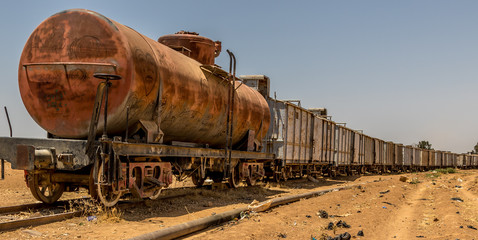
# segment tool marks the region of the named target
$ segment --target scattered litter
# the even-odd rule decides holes
[[[328,213],[324,210],[319,210],[317,214],[320,218],[328,219],[327,218],[329,217]]]
[[[456,185],[455,188],[462,188],[462,186],[458,185]]]
[[[217,214],[214,212],[211,213],[212,217],[213,216]]]
[[[415,237],[419,238],[425,238],[425,236],[421,235]]]
[[[334,223],[333,222],[329,222],[328,226],[327,227],[328,230],[333,230],[334,226]]]
[[[359,232],[358,230],[357,236],[364,236],[364,234],[362,230],[360,230]]]
[[[42,236],[42,233],[38,231],[29,229],[22,230],[23,233],[26,233],[33,236]]]
[[[439,221],[439,219],[435,217],[433,221],[435,222]]]
[[[458,212],[457,210],[456,214],[460,214],[459,210]]]
[[[461,228],[463,228],[463,226],[458,227]]]
[[[358,209],[357,213],[361,213],[360,209],[359,211]]]
[[[402,182],[405,182],[409,179],[405,176],[401,176],[399,180]]]
[[[287,238],[287,235],[283,233],[279,233],[278,236],[278,237],[283,238]]]
[[[390,192],[390,190],[385,190],[387,191],[379,192],[381,194],[385,194]]]
[[[467,227],[474,230],[478,230],[478,229],[471,225],[468,225]]]
[[[87,221],[96,221],[97,219],[97,217],[93,215],[94,216],[89,216],[87,217]]]
[[[311,216],[310,215],[306,215],[306,218],[311,218]]]
[[[245,218],[249,218],[250,216],[250,212],[248,211],[242,211],[240,214],[240,220],[244,219]]]
[[[460,202],[464,202],[464,200],[460,198],[456,197],[454,197],[450,199],[456,201]]]
[[[339,220],[336,225],[338,227],[345,228],[349,228],[352,227],[345,222],[346,221]]]
[[[248,210],[255,212],[259,212],[264,211],[270,208],[272,201],[273,200],[269,200],[262,202],[260,202],[256,200],[255,200],[248,206]]]
[[[387,207],[385,206],[381,207],[384,209],[387,209]]]
[[[31,213],[30,218],[38,217],[42,217],[43,216],[40,212],[36,212],[32,214]]]
[[[457,180],[458,182],[462,182],[464,181],[460,178],[458,178]]]
[[[392,206],[396,206],[394,204],[387,202],[381,202]]]

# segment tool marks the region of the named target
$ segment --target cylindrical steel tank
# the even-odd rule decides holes
[[[45,20],[33,31],[25,46],[19,63],[19,86],[24,105],[34,120],[48,132],[56,136],[66,138],[86,138],[91,118],[97,86],[101,80],[94,78],[93,74],[99,72],[121,75],[123,79],[113,82],[109,92],[108,115],[108,131],[110,135],[123,133],[127,128],[126,123],[131,126],[141,120],[155,121],[154,113],[158,103],[159,90],[162,89],[160,104],[162,104],[161,125],[165,141],[178,141],[202,143],[223,148],[225,140],[228,94],[229,83],[216,75],[208,73],[201,68],[201,63],[138,33],[134,30],[90,10],[74,9],[58,13]],[[248,130],[255,131],[256,139],[260,141],[267,131],[270,119],[269,109],[265,100],[258,92],[242,84],[236,91],[234,110],[234,126],[233,143],[236,144],[246,137]],[[126,106],[130,106],[129,121],[126,120]],[[100,118],[98,129],[99,135],[103,123]]]

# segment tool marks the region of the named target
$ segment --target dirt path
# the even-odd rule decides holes
[[[87,221],[86,216],[65,221],[31,228],[41,235],[36,236],[21,229],[0,233],[0,239],[125,239],[174,225],[247,205],[254,200],[262,201],[282,196],[352,184],[369,183],[348,190],[340,191],[274,208],[261,213],[251,213],[241,220],[232,221],[184,239],[289,239],[319,239],[348,232],[356,239],[451,239],[478,239],[478,220],[478,170],[465,170],[455,174],[413,173],[399,175],[344,177],[333,180],[320,178],[320,183],[313,183],[304,179],[278,184],[272,183],[250,188],[215,190],[205,190],[201,189],[187,190],[189,195],[184,198],[161,201],[147,201],[144,205],[127,209],[117,209],[111,214],[97,213],[97,221]],[[23,172],[9,170],[6,180],[0,180],[0,205],[9,205],[25,202],[35,202],[31,196],[23,181]],[[317,214],[318,210],[324,210],[329,214],[329,218],[319,218]],[[342,228],[336,226],[339,221],[345,221],[351,228]],[[399,181],[400,176],[407,176],[407,182]],[[331,231],[326,228],[331,221],[334,226]],[[359,231],[363,231],[364,237],[357,236]],[[463,201],[450,200],[457,197]],[[82,193],[71,193],[81,197]]]

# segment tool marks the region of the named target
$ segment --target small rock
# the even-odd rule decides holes
[[[339,220],[339,222],[337,222],[336,226],[339,227],[345,228],[349,228],[352,227],[345,222],[346,221]]]
[[[364,234],[362,230],[360,230],[359,232],[358,230],[357,236],[364,236]]]
[[[463,228],[463,226],[460,226],[460,228]]]
[[[462,186],[456,185],[455,188],[462,188]]]
[[[351,239],[351,235],[347,232],[344,233],[339,235],[340,238],[338,239],[345,240],[349,240]]]
[[[403,176],[401,176],[399,180],[402,182],[405,182],[409,179],[407,177]]]
[[[440,220],[438,218],[433,218],[435,219],[432,221],[436,222]]]
[[[320,218],[328,219],[327,218],[329,217],[328,213],[324,210],[319,210],[317,214]]]
[[[378,192],[381,194],[385,194],[390,192],[390,190],[385,190],[387,191]]]
[[[214,204],[210,201],[209,201],[202,206],[207,207],[212,207],[213,205]]]
[[[311,216],[310,215],[306,215],[306,218],[311,218]]]
[[[328,230],[333,230],[334,226],[334,223],[333,222],[329,222],[328,226],[327,227]]]
[[[29,229],[26,229],[21,232],[26,233],[31,235],[34,236],[42,236],[42,233],[38,231]]]

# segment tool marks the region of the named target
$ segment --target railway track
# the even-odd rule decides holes
[[[61,221],[72,218],[81,216],[85,214],[85,210],[76,210],[81,208],[70,209],[70,205],[74,202],[84,201],[89,201],[91,198],[79,198],[67,200],[59,201],[54,204],[48,205],[41,203],[36,203],[16,205],[12,206],[0,207],[0,232],[12,230],[24,227],[36,226]],[[132,200],[130,201],[127,200],[119,202],[118,207],[123,208],[132,207],[142,204],[146,201],[138,200]],[[155,201],[183,197],[187,195],[187,193],[182,193],[176,194],[172,193],[171,195],[163,196],[156,199]],[[186,189],[184,188],[175,188],[167,190],[170,192],[174,189],[175,190]],[[24,213],[30,213],[26,217]]]
[[[61,221],[72,218],[79,217],[86,214],[84,210],[76,210],[79,209],[85,209],[85,207],[79,206],[73,209],[70,208],[72,204],[77,205],[81,205],[81,201],[89,201],[90,198],[83,197],[85,198],[81,198],[59,201],[50,205],[42,204],[44,203],[34,203],[11,206],[4,207],[0,207],[0,232],[13,230],[24,227],[36,226]],[[152,201],[157,201],[177,198],[188,196],[189,192],[184,192],[181,190],[190,189],[195,189],[198,187],[177,187],[163,190],[167,195],[160,197]],[[145,200],[123,200],[118,203],[117,208],[126,208],[133,207],[144,204]],[[208,189],[212,189],[212,185],[205,185],[200,188]],[[28,213],[26,217],[24,213]]]

